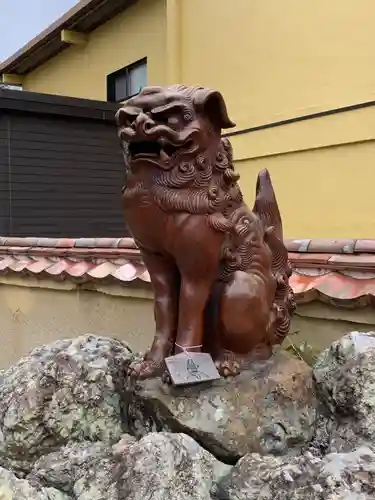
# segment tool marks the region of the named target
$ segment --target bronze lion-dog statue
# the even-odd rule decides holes
[[[266,359],[272,355],[272,346],[281,343],[289,331],[291,316],[295,308],[294,296],[289,283],[291,272],[288,262],[288,254],[283,242],[282,221],[268,171],[259,172],[256,188],[256,199],[252,212],[245,204],[238,182],[239,176],[234,170],[231,145],[228,139],[221,137],[221,130],[236,126],[229,118],[223,97],[219,92],[207,88],[176,85],[168,88],[147,87],[120,108],[116,116],[119,137],[123,146],[126,169],[126,184],[123,189],[123,200],[126,222],[138,246],[149,273],[154,292],[154,311],[156,330],[152,346],[142,362],[134,362],[129,369],[129,375],[141,378],[154,377],[163,369],[165,358],[181,352],[205,352],[210,354],[221,376],[235,376],[252,359]]]

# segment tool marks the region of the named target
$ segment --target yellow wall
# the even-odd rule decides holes
[[[142,0],[96,30],[90,36],[89,41],[86,45],[72,46],[67,49],[28,75],[25,80],[24,89],[38,92],[102,100],[106,100],[107,96],[106,87],[106,76],[111,73],[147,56],[148,60],[148,84],[164,83],[165,74],[164,57],[166,31],[165,22],[165,0]]]
[[[213,0],[190,0],[181,2],[181,53],[180,80],[188,84],[200,84],[219,88],[226,98],[231,117],[241,129],[374,99],[375,95],[375,33],[373,22],[375,15],[375,3],[371,0],[235,0],[228,2]],[[375,142],[370,142],[375,133],[375,107],[236,136],[232,141],[246,199],[252,203],[257,171],[265,167],[270,169],[284,219],[286,237],[375,237],[375,198],[372,193],[375,179]]]
[[[211,86],[223,91],[232,118],[240,129],[375,99],[375,32],[373,20],[375,16],[375,2],[370,0],[222,0],[141,0],[137,4],[94,32],[87,47],[71,47],[26,78],[26,88],[38,91],[104,99],[107,74],[147,55],[149,67],[149,84],[159,84],[179,82]],[[248,202],[252,204],[256,172],[265,166],[270,169],[284,219],[285,237],[375,237],[375,198],[372,193],[375,177],[375,107],[358,110],[240,135],[233,138],[236,163],[242,177],[241,184]]]

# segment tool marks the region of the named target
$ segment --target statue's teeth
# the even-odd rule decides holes
[[[163,150],[165,149],[161,149],[160,152],[160,159],[163,161],[168,161],[170,158],[168,154]]]

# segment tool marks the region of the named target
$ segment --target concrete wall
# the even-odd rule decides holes
[[[110,21],[100,27],[91,34],[87,44],[79,46],[71,46],[54,58],[27,75],[24,84],[24,88],[31,91],[84,98],[107,100],[106,79],[107,75],[147,56],[148,72],[148,84],[163,83],[165,74],[164,60],[166,29],[165,0],[144,0],[126,10]]]
[[[1,348],[0,353],[0,369],[6,368],[35,347],[59,339],[90,333],[112,337],[128,342],[133,351],[145,351],[151,344],[154,332],[154,326],[152,296],[149,289],[116,285],[96,286],[86,290],[66,282],[58,283],[44,279],[40,281],[34,278],[0,277]],[[373,309],[358,309],[354,310],[340,309],[317,302],[299,306],[291,327],[290,340],[296,344],[306,341],[316,350],[320,351],[349,331],[357,330],[366,331],[375,330],[375,314]]]
[[[67,284],[57,284],[44,279],[41,283],[32,278],[14,279],[1,278],[0,291],[1,341],[0,360],[0,369],[7,367],[35,347],[59,339],[90,333],[112,337],[128,342],[133,351],[145,351],[151,343],[154,332],[153,309],[150,292],[117,286],[98,287],[97,291],[83,290]]]

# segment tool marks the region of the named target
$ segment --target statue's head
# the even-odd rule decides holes
[[[119,137],[127,145],[128,160],[132,164],[136,162],[149,162],[165,170],[169,170],[182,161],[190,161],[198,155],[208,151],[216,152],[220,142],[221,130],[236,126],[229,118],[224,100],[221,94],[217,91],[200,87],[188,87],[181,85],[176,85],[168,88],[156,87],[146,87],[136,96],[128,100],[116,114]]]

